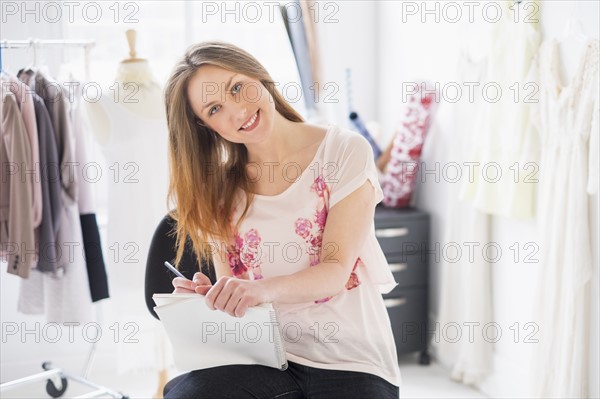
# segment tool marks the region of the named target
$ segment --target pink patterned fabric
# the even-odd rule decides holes
[[[435,91],[429,89],[430,85],[425,82],[419,82],[413,86],[415,93],[409,96],[403,115],[393,141],[390,161],[388,163],[381,184],[384,195],[383,204],[388,207],[400,208],[409,206],[417,175],[419,161],[423,144],[434,113],[437,96]]]
[[[328,242],[326,224],[331,221],[337,205],[368,181],[373,187],[373,206],[384,198],[379,183],[372,149],[367,140],[356,132],[330,125],[310,164],[285,190],[277,195],[256,195],[244,219],[236,226],[245,206],[245,197],[240,189],[234,200],[235,210],[230,222],[234,225],[235,240],[228,247],[227,259],[233,275],[242,279],[267,279],[277,276],[290,275],[306,269],[332,267],[326,262],[336,257],[339,250],[334,241]],[[274,304],[278,312],[288,360],[311,367],[362,372],[375,374],[394,384],[400,384],[400,380],[395,345],[386,308],[381,293],[390,292],[396,285],[385,256],[376,238],[373,221],[365,241],[360,245],[354,264],[339,291],[301,303],[288,303],[281,301]],[[350,229],[355,225],[350,217],[344,224]],[[311,287],[300,287],[307,290]]]
[[[320,263],[322,243],[322,238],[328,214],[327,206],[331,190],[321,172],[310,187],[310,192],[316,194],[318,200],[312,223],[309,219],[301,217],[297,218],[294,224],[296,234],[304,240],[306,245],[306,252],[309,257],[309,267],[315,266]],[[236,231],[235,238],[235,245],[229,248],[227,253],[228,263],[234,275],[239,278],[256,280],[264,278],[261,271],[261,236],[257,229],[251,228],[242,237]],[[348,291],[355,288],[361,283],[356,270],[358,266],[365,267],[359,256],[354,265],[345,287]],[[317,304],[324,303],[330,300],[332,296],[313,301]]]

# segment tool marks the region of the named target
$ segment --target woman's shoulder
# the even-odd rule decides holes
[[[336,124],[312,124],[306,122],[302,124],[306,134],[311,136],[313,142],[320,142],[322,141],[331,149],[343,150],[346,146],[352,146],[368,144],[367,140],[357,132],[343,126]]]
[[[370,145],[364,137],[355,131],[343,126],[333,124],[326,126],[326,132],[324,154],[328,157],[342,157],[358,151],[363,151],[370,150]]]
[[[332,163],[340,165],[344,164],[350,159],[360,159],[368,157],[368,153],[372,151],[370,145],[366,139],[357,132],[346,127],[336,124],[312,124],[305,121],[297,132],[306,138],[302,148],[311,148],[311,151],[315,151],[313,161],[319,164],[328,165]]]

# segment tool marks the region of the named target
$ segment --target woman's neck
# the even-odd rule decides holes
[[[254,162],[282,162],[294,153],[302,136],[298,135],[299,123],[290,121],[275,111],[276,114],[274,122],[273,130],[269,138],[265,142],[246,145],[249,153],[249,161]]]

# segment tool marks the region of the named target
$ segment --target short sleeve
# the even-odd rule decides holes
[[[331,190],[329,209],[337,203],[362,186],[366,180],[369,180],[374,188],[374,204],[381,202],[384,196],[378,178],[377,170],[373,155],[373,151],[367,140],[358,133],[351,131],[344,131],[342,138],[331,161],[334,165],[326,165],[325,169],[330,171],[329,175],[324,178],[329,178]]]

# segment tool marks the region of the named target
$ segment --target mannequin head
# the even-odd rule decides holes
[[[238,188],[246,193],[246,207],[240,219],[246,214],[251,202],[250,182],[246,173],[248,154],[242,135],[238,130],[245,121],[228,125],[216,123],[202,109],[202,98],[213,97],[201,91],[210,86],[198,81],[200,74],[209,79],[218,78],[217,88],[222,97],[227,95],[227,111],[244,113],[243,104],[248,105],[247,110],[264,109],[266,118],[272,118],[278,115],[292,122],[303,122],[302,116],[293,109],[275,88],[275,83],[268,72],[252,55],[232,44],[221,42],[204,42],[192,46],[176,65],[165,87],[165,101],[169,134],[170,171],[171,175],[169,198],[176,206],[176,211],[172,215],[177,222],[178,246],[177,262],[183,252],[185,238],[189,235],[198,256],[209,256],[207,243],[209,237],[225,240],[231,236],[230,220]],[[229,88],[220,87],[224,77],[231,77],[237,74],[242,75],[261,95],[260,104],[238,103],[229,98]],[[190,84],[194,91],[190,101]]]

